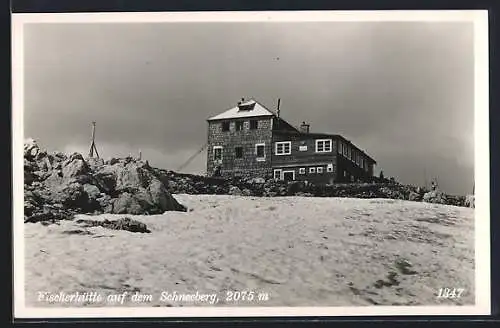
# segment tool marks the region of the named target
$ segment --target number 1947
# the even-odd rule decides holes
[[[437,298],[444,298],[449,299],[460,298],[462,295],[465,289],[463,288],[439,288]]]

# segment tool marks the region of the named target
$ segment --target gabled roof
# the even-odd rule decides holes
[[[232,108],[212,117],[208,118],[208,121],[226,119],[231,119],[248,117],[265,116],[275,116],[275,114],[264,106],[256,101],[252,99],[244,102],[239,105]]]

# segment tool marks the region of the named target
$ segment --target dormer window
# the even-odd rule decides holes
[[[255,101],[244,101],[244,99],[238,103],[238,110],[241,111],[250,111],[254,109],[255,105]]]

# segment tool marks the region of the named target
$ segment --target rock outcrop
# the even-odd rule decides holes
[[[90,213],[94,214],[105,213],[128,214],[160,214],[166,211],[186,211],[185,207],[177,202],[165,185],[155,174],[155,170],[150,167],[147,162],[136,160],[132,158],[114,159],[106,162],[101,159],[85,159],[81,154],[75,153],[68,156],[61,153],[55,153],[51,154],[41,150],[35,141],[31,139],[24,143],[24,185],[25,197],[24,201],[25,215],[25,222],[50,221],[65,219],[71,219],[75,213]]]
[[[475,208],[475,196],[473,195],[467,195],[465,199],[465,206],[473,208]]]

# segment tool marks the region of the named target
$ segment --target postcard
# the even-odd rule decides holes
[[[488,12],[480,10],[462,11],[320,11],[13,14],[13,125],[15,318],[362,316],[490,314],[488,34]]]

